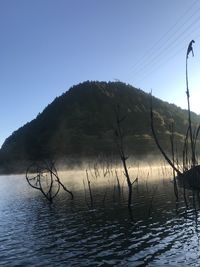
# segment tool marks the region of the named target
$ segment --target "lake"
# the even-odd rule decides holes
[[[72,201],[65,191],[60,191],[53,204],[49,203],[40,192],[30,187],[26,181],[24,175],[18,175],[0,176],[0,266],[122,266],[200,266],[200,236],[199,197],[198,193],[187,191],[183,195],[183,189],[179,188],[179,198],[176,202],[171,173],[166,167],[150,167],[134,169],[131,174],[133,179],[138,176],[138,183],[134,183],[132,207],[131,213],[127,208],[127,195],[126,184],[121,169],[116,171],[121,185],[120,190],[117,184],[115,171],[108,173],[104,172],[97,177],[92,169],[88,171],[90,179],[94,203],[91,205],[86,178],[85,171],[74,170],[59,173],[60,179],[75,194]],[[84,191],[83,179],[86,183]]]

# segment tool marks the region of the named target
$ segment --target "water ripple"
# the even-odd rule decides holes
[[[38,192],[32,191],[20,177],[5,177],[3,186],[0,190],[0,210],[1,214],[0,227],[0,266],[33,266],[37,267],[44,266],[157,266],[199,266],[200,259],[199,232],[199,225],[200,219],[199,212],[190,206],[186,209],[185,202],[180,200],[178,208],[173,195],[173,188],[166,188],[166,184],[159,185],[159,190],[152,200],[151,192],[155,192],[149,186],[148,193],[144,187],[139,188],[136,195],[135,191],[133,208],[131,216],[126,206],[126,198],[113,201],[113,197],[108,198],[104,209],[101,202],[106,191],[98,191],[98,198],[95,203],[95,208],[90,210],[85,203],[83,192],[76,191],[76,199],[72,203],[63,192],[53,205],[49,205],[46,201]],[[190,205],[193,199],[188,198]],[[148,201],[153,201],[151,207]]]

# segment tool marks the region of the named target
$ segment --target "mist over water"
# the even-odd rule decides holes
[[[132,209],[131,213],[127,208],[127,190],[122,169],[110,169],[110,173],[106,173],[104,169],[99,169],[99,176],[95,175],[95,170],[91,165],[88,171],[94,202],[91,208],[90,197],[86,180],[86,170],[71,170],[59,172],[59,176],[62,181],[75,195],[72,201],[65,191],[61,191],[52,204],[49,204],[41,193],[28,186],[24,175],[6,176],[0,176],[0,212],[1,216],[0,225],[0,260],[1,266],[164,266],[199,266],[200,261],[199,240],[199,202],[196,192],[186,191],[187,206],[184,199],[183,190],[179,187],[179,198],[177,202],[174,195],[171,170],[165,165],[161,167],[155,166],[137,167],[129,169],[132,179],[138,176],[138,183],[134,183]],[[118,189],[115,170],[120,182],[120,193]],[[83,179],[86,183],[84,191]]]

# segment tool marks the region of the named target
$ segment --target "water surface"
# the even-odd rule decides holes
[[[151,168],[146,173],[139,172],[139,183],[134,185],[132,212],[127,209],[127,194],[123,175],[118,172],[121,184],[121,192],[118,191],[116,180],[107,175],[101,179],[97,178],[90,173],[91,185],[93,192],[94,204],[92,208],[85,178],[85,172],[75,171],[59,173],[62,180],[74,194],[73,202],[65,191],[61,191],[51,206],[40,192],[29,187],[23,175],[5,176],[0,176],[0,266],[7,266],[200,266],[199,235],[199,203],[197,194],[187,191],[185,198],[181,189],[179,192],[179,198],[177,202],[173,190],[173,184],[171,178],[164,177],[163,170],[157,171]],[[83,178],[85,181],[86,193],[83,186]]]

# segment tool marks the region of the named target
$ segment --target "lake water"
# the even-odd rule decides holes
[[[166,170],[148,167],[149,169],[132,172],[133,177],[138,176],[138,184],[134,183],[132,213],[127,208],[127,193],[123,176],[118,169],[118,175],[121,182],[121,192],[118,191],[116,180],[111,174],[107,174],[101,179],[89,173],[95,206],[91,208],[89,195],[84,171],[70,171],[60,173],[61,180],[74,194],[74,200],[71,200],[66,192],[61,191],[53,203],[49,204],[42,194],[28,185],[23,175],[0,176],[0,266],[122,266],[200,266],[200,223],[198,194],[188,191],[184,197],[182,188],[179,192],[179,198],[178,202],[174,196],[173,185],[170,175]],[[85,179],[86,192],[83,186],[83,179]]]

